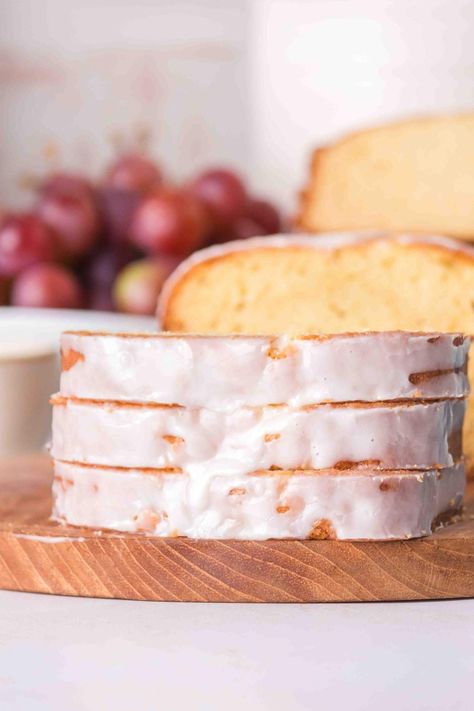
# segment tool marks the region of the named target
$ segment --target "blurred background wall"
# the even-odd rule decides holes
[[[238,168],[254,186],[291,209],[296,192],[304,180],[310,149],[316,144],[363,125],[408,114],[465,109],[474,107],[474,2],[468,0],[133,0],[0,0],[0,195],[9,202],[21,200],[17,178],[43,167],[46,159],[96,171],[108,156],[118,133],[128,136],[150,127],[153,152],[176,178],[184,178],[201,166],[219,162]]]
[[[29,173],[43,170],[47,161],[96,172],[111,156],[111,144],[121,135],[130,137],[144,129],[151,129],[151,150],[177,179],[189,176],[197,168],[215,161],[228,164],[246,172],[248,167],[248,147],[247,94],[245,80],[247,3],[235,0],[0,0],[0,196],[9,203],[22,201],[23,193],[18,190],[18,179]]]

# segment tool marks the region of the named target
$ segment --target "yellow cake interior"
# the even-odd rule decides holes
[[[163,325],[168,330],[206,333],[289,334],[332,333],[369,330],[429,330],[474,332],[474,259],[461,253],[422,244],[404,245],[384,240],[345,247],[341,249],[328,251],[296,246],[282,249],[268,247],[231,253],[198,264],[191,268],[176,285],[169,298]]]

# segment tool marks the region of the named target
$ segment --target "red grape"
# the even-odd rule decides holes
[[[245,188],[239,177],[228,170],[222,169],[214,169],[205,172],[192,182],[189,187],[190,192],[196,196],[208,209],[213,219],[217,225],[227,225],[244,213],[247,198]]]
[[[155,163],[147,157],[138,153],[120,156],[109,168],[106,173],[105,180],[105,185],[119,190],[143,193],[160,184],[162,179],[160,171]]]
[[[227,239],[221,239],[221,241],[236,240],[241,240],[256,236],[262,236],[264,233],[261,225],[251,218],[245,216],[236,219],[232,224],[227,234]]]
[[[162,257],[158,259],[141,259],[127,265],[119,274],[115,283],[113,291],[114,302],[118,310],[130,313],[148,315],[154,314],[156,309],[158,296],[165,280],[177,265],[178,260],[167,257]]]
[[[131,228],[131,239],[135,245],[151,255],[168,254],[185,257],[202,244],[207,226],[204,210],[199,203],[193,196],[175,189],[168,188],[159,191],[145,198],[135,213]]]
[[[60,265],[49,263],[42,263],[30,267],[21,273],[13,283],[11,298],[12,304],[17,306],[34,307],[65,308],[79,308],[82,303],[82,294],[78,280],[71,271]]]
[[[131,223],[136,210],[142,199],[141,194],[135,191],[120,190],[115,188],[106,186],[100,190],[99,197],[99,203],[106,240],[113,244],[125,244],[129,239]]]
[[[54,236],[51,231],[37,216],[29,214],[18,214],[7,217],[0,228],[0,276],[9,277],[14,277],[22,270],[38,262],[54,259],[55,251]]]
[[[94,190],[93,186],[89,180],[82,176],[74,173],[54,173],[46,178],[40,183],[38,191],[41,195],[50,194],[61,194],[76,195],[80,197],[90,198],[94,196]]]
[[[128,263],[136,258],[136,254],[131,247],[125,246],[118,249],[102,248],[92,253],[83,266],[81,273],[85,283],[89,287],[110,287],[119,271]]]
[[[88,306],[95,310],[111,311],[114,307],[111,293],[113,283],[118,273],[124,266],[137,257],[136,253],[128,244],[114,249],[108,247],[97,250],[90,255],[80,271],[86,292]]]
[[[8,298],[8,281],[6,280],[0,279],[0,306],[7,304]]]
[[[275,234],[279,232],[281,228],[281,217],[276,207],[266,200],[258,199],[249,199],[246,206],[245,215],[259,225],[260,225],[260,233],[269,234]]]
[[[88,291],[87,298],[87,304],[90,309],[101,311],[113,311],[115,307],[112,296],[111,289],[103,287],[95,287]]]
[[[43,221],[56,233],[59,251],[64,258],[73,258],[82,256],[88,252],[98,239],[100,226],[98,214],[93,199],[84,195],[53,192],[44,194],[40,199],[37,206],[37,212]]]

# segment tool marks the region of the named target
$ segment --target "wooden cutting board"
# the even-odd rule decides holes
[[[0,463],[0,589],[93,597],[172,601],[266,602],[361,601],[461,598],[474,596],[474,486],[469,490],[463,519],[424,539],[394,542],[282,541],[198,541],[181,538],[163,539],[61,526],[48,521],[51,505],[50,488],[52,472],[48,457],[34,457]]]

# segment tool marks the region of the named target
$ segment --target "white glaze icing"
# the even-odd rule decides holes
[[[462,454],[454,436],[461,433],[465,408],[465,400],[447,400],[423,404],[416,403],[390,406],[322,405],[305,408],[294,408],[286,406],[259,408],[240,408],[228,413],[208,410],[173,407],[131,406],[121,404],[59,399],[53,410],[52,457],[66,461],[120,467],[142,467],[183,469],[192,476],[203,476],[245,474],[261,469],[321,469],[330,468],[342,462],[379,462],[380,469],[407,469],[451,466]]]
[[[433,520],[441,513],[460,506],[464,492],[465,478],[462,462],[449,469],[411,473],[353,473],[273,474],[250,476],[218,476],[201,478],[180,474],[162,474],[136,470],[99,469],[56,461],[53,489],[55,519],[74,525],[133,532],[142,531],[155,536],[185,536],[204,539],[250,539],[287,538],[306,539],[318,522],[329,522],[336,538],[382,540],[418,537],[429,534]]]
[[[65,332],[61,338],[61,348],[65,359],[71,353],[79,357],[75,363],[61,374],[61,395],[93,399],[153,402],[231,411],[242,406],[260,406],[283,403],[296,407],[324,402],[377,401],[410,398],[429,399],[466,396],[469,390],[468,379],[464,372],[470,339],[461,339],[455,334],[413,334],[402,332],[347,334],[317,338],[222,336],[197,336],[166,334],[102,334]],[[409,381],[412,374],[441,371],[442,375],[417,382]]]
[[[244,240],[238,240],[211,246],[195,252],[182,262],[166,281],[160,295],[157,308],[158,323],[163,322],[170,296],[175,287],[186,274],[197,265],[232,253],[264,248],[279,249],[295,246],[309,247],[321,251],[329,251],[377,240],[397,242],[406,245],[410,244],[431,245],[443,248],[452,252],[458,252],[469,256],[474,259],[474,247],[468,243],[440,235],[387,234],[379,231],[368,230],[354,233],[323,233],[315,235],[300,233],[255,237]]]

